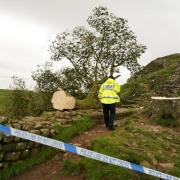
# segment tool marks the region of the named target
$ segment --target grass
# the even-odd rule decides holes
[[[173,168],[173,169],[168,171],[168,173],[173,174],[174,174],[174,176],[180,177],[180,159],[176,159],[175,162],[175,168]]]
[[[150,168],[158,170],[162,172],[168,173],[175,176],[180,176],[180,154],[177,152],[180,152],[180,148],[179,144],[177,144],[179,137],[175,135],[170,132],[164,132],[156,134],[146,129],[142,129],[134,127],[133,131],[128,131],[123,128],[121,128],[112,133],[111,135],[102,137],[98,137],[93,140],[91,148],[95,151],[124,160],[137,164],[143,165]],[[128,179],[145,180],[153,180],[158,178],[143,174],[137,173],[127,169],[104,163],[94,160],[86,158],[82,158],[79,162],[70,162],[73,164],[73,168],[71,168],[64,166],[64,171],[68,174],[78,174],[83,173],[87,180],[92,180],[124,180]],[[173,169],[169,169],[158,166],[158,163],[174,163]],[[130,125],[127,123],[128,127]],[[74,173],[73,169],[76,171]]]
[[[17,175],[26,170],[31,168],[35,165],[39,164],[49,159],[59,151],[59,150],[47,146],[43,146],[40,153],[37,154],[27,159],[22,161],[23,162],[18,162],[12,165],[12,166],[1,171],[0,175],[0,179],[3,180],[9,179],[11,177]],[[54,127],[57,133],[55,139],[67,142],[71,139],[74,135],[84,131],[92,127],[95,123],[93,120],[87,117],[85,117],[75,122],[69,127],[62,127],[57,125]]]
[[[9,100],[9,97],[12,92],[12,90],[0,89],[0,115],[4,115],[6,111],[6,105]]]
[[[138,98],[139,98],[142,102],[149,99],[153,94],[165,96],[167,93],[166,89],[164,89],[165,81],[167,84],[166,80],[173,75],[179,65],[180,61],[180,56],[178,55],[170,55],[170,56],[159,58],[159,60],[152,62],[148,65],[141,71],[139,72],[137,77],[134,77],[130,78],[126,84],[122,86],[122,92],[120,93],[121,99],[123,103],[127,103]],[[179,93],[178,91],[176,95],[180,94]]]
[[[169,127],[178,127],[179,125],[179,124],[178,120],[172,117],[167,118],[169,117],[165,118],[162,118],[154,120],[156,124],[158,124],[162,126]]]
[[[79,167],[76,161],[75,160],[71,160],[67,159],[68,160],[64,160],[63,163],[63,168],[66,170],[62,173],[65,175],[71,174],[72,175],[78,175],[80,173],[81,169],[80,165]]]

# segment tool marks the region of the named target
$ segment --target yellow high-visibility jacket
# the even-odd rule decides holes
[[[115,82],[116,81],[110,78],[108,78],[101,86],[99,90],[99,92],[98,97],[101,103],[106,104],[111,104],[115,103],[120,102],[120,99],[118,95],[116,94],[119,93],[121,89],[119,84]]]

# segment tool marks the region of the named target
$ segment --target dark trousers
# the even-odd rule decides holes
[[[114,123],[116,111],[116,108],[115,103],[113,104],[103,104],[103,108],[104,120],[106,127],[111,127],[109,128],[114,127]]]

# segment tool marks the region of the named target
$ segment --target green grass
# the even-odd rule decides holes
[[[11,95],[12,91],[13,90],[0,89],[0,115],[4,115],[6,111],[6,105],[9,100],[9,96]]]
[[[175,176],[180,177],[180,159],[176,159],[175,162],[175,168],[173,168],[173,169],[168,171],[168,173],[173,174]]]
[[[104,154],[134,163],[142,165],[146,161],[150,165],[143,165],[145,166],[150,168],[159,170],[162,172],[168,173],[175,176],[180,176],[180,154],[177,153],[180,152],[180,147],[177,143],[179,138],[169,132],[164,132],[157,134],[147,130],[134,127],[134,131],[128,131],[122,128],[115,131],[110,136],[98,137],[93,140],[91,148],[95,151]],[[87,158],[82,158],[80,162],[71,162],[73,168],[71,168],[64,166],[64,171],[68,174],[83,174],[89,180],[124,180],[128,179],[145,180],[158,179],[158,178],[143,174],[132,172],[134,171],[101,162]],[[156,166],[155,162],[164,163],[175,163],[174,168],[172,169],[164,168]],[[175,154],[173,154],[173,150],[177,150]],[[74,173],[73,169],[76,171]]]
[[[71,160],[67,159],[68,160],[64,160],[63,163],[63,170],[62,174],[65,175],[70,175],[68,174],[74,175],[78,175],[80,173],[81,169],[81,168],[75,160]]]
[[[154,120],[156,124],[158,124],[162,126],[169,127],[178,127],[180,125],[177,119],[176,119],[172,117],[167,118],[169,117],[165,118],[162,118]]]
[[[59,150],[47,146],[43,146],[40,153],[37,154],[21,162],[13,164],[12,166],[8,168],[1,171],[0,175],[0,179],[3,180],[8,179],[13,176],[17,175],[26,170],[31,168],[35,165],[39,164],[49,159],[58,152],[59,152]],[[54,127],[57,133],[56,137],[53,139],[55,139],[67,142],[71,139],[74,135],[84,131],[92,127],[95,123],[96,122],[86,116],[78,121],[74,122],[71,127],[64,127],[58,126],[58,125]]]
[[[146,105],[146,101],[144,104],[144,101],[149,100],[152,95],[157,95],[166,96],[169,92],[164,88],[165,84],[163,83],[168,83],[168,78],[172,76],[177,69],[180,64],[180,54],[173,54],[175,55],[171,55],[164,57],[156,59],[158,60],[153,61],[145,67],[144,66],[143,70],[138,73],[137,72],[137,76],[134,76],[129,79],[126,84],[122,86],[122,90],[120,94],[121,98],[121,103],[127,104],[131,102],[136,101],[138,97],[140,100],[139,104],[141,103]],[[174,94],[171,96],[175,95],[175,96],[179,95],[180,91],[178,91]]]

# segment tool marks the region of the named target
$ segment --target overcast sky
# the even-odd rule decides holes
[[[79,25],[88,26],[86,20],[94,7],[101,5],[106,6],[110,12],[114,13],[117,16],[127,19],[130,27],[137,36],[138,42],[148,46],[146,51],[139,60],[140,64],[145,65],[154,59],[163,56],[174,53],[180,53],[180,9],[180,0],[0,0],[0,88],[9,88],[9,85],[12,84],[11,77],[14,75],[24,79],[28,88],[32,87],[34,85],[31,78],[32,71],[36,70],[37,65],[45,63],[49,58],[48,48],[56,34]],[[129,72],[123,69],[121,78],[117,80],[121,83],[124,83],[129,76]],[[60,67],[61,63],[56,65]]]

